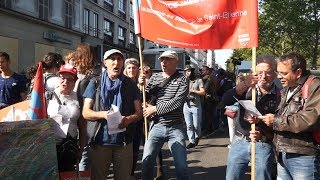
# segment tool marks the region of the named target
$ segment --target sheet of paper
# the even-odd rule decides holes
[[[118,127],[121,122],[123,117],[120,112],[118,107],[114,105],[112,105],[112,108],[113,112],[108,114],[107,114],[106,118],[108,123],[108,133],[111,134],[109,135],[114,134],[126,131],[126,128],[120,129]]]
[[[251,100],[238,100],[238,99],[234,97],[241,105],[244,109],[254,116],[256,117],[259,116],[263,115],[259,112],[259,111],[255,106]]]

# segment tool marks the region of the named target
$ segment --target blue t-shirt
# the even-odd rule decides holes
[[[120,110],[122,115],[125,116],[132,115],[135,111],[134,106],[134,102],[135,100],[139,100],[141,99],[140,94],[140,92],[136,85],[132,80],[126,77],[125,76],[126,79],[122,83],[121,89],[122,109]],[[108,128],[107,121],[103,120],[94,141],[95,144],[104,145],[124,145],[124,143],[130,143],[132,138],[133,133],[129,132],[130,127],[129,126],[125,132],[124,132],[111,135],[108,134]],[[83,95],[84,98],[87,98],[95,100],[96,88],[96,82],[95,80],[91,80],[88,85]],[[118,105],[116,103],[116,99],[111,99],[111,101],[114,105]],[[105,110],[110,110],[110,108],[105,108]]]
[[[20,95],[20,93],[25,92],[27,91],[26,80],[25,76],[15,73],[10,77],[8,78],[3,78],[1,74],[0,77],[0,105],[3,106],[8,106],[22,101],[22,99]]]

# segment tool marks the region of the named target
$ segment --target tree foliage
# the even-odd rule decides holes
[[[300,53],[306,57],[314,67],[317,63],[317,59],[319,59],[320,48],[319,44],[320,38],[320,0],[303,0],[305,1],[297,0],[259,0],[259,46],[257,49],[257,54],[261,54],[265,53],[272,54],[276,56],[279,56],[285,53],[293,51]],[[251,49],[239,49],[234,51],[233,57],[242,57],[245,59],[251,59]]]

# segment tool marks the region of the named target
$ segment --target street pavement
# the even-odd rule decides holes
[[[225,180],[226,168],[226,164],[227,160],[229,139],[228,134],[228,129],[224,128],[217,131],[206,137],[201,139],[198,145],[194,148],[188,150],[187,161],[188,159],[188,167],[190,176],[190,180]],[[163,160],[165,177],[164,179],[172,180],[176,179],[173,159],[168,148],[167,144],[165,144],[162,149],[163,153]],[[140,160],[137,168],[136,175],[137,179],[141,179],[141,173]],[[245,179],[250,179],[250,175],[251,174],[247,173]],[[139,155],[142,156],[142,148]],[[156,176],[156,167],[154,173]],[[186,143],[188,144],[188,140]]]
[[[194,148],[187,150],[188,154],[187,157],[189,174],[190,180],[225,180],[226,172],[226,165],[228,153],[229,149],[228,150],[229,141],[228,128],[226,127],[221,129],[220,129],[209,135],[201,138],[198,145]],[[162,148],[163,158],[163,167],[165,176],[161,179],[155,179],[158,180],[175,180],[176,176],[174,164],[170,151],[166,142]],[[139,159],[135,173],[135,179],[141,179],[141,162],[143,150],[143,146],[140,146]],[[250,168],[248,165],[248,169],[245,175],[244,180],[250,180]],[[109,175],[108,179],[114,179],[113,174]],[[154,168],[154,174],[156,177],[156,168]],[[188,141],[185,142],[188,144]]]

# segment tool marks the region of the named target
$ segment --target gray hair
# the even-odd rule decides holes
[[[265,63],[270,65],[273,71],[274,69],[274,72],[277,68],[277,63],[274,56],[273,55],[265,54],[261,54],[263,55],[259,55],[257,58],[256,63],[257,65],[261,63]]]

